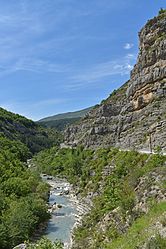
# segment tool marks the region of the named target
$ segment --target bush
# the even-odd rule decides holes
[[[58,241],[56,242],[52,242],[46,238],[42,238],[41,240],[34,245],[33,245],[29,243],[27,243],[27,249],[63,249],[63,245],[62,243]]]

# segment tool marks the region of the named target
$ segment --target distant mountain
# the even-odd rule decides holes
[[[73,112],[69,112],[55,115],[48,117],[42,119],[37,122],[38,123],[43,126],[53,128],[55,128],[59,130],[63,130],[67,125],[73,124],[77,121],[78,121],[88,113],[89,111],[93,109],[93,107],[90,107],[85,109]]]

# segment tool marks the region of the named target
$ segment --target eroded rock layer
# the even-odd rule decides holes
[[[87,147],[112,146],[119,146],[122,148],[127,148],[146,149],[160,147],[164,150],[166,150],[166,12],[165,12],[150,20],[147,23],[142,29],[139,34],[139,52],[136,64],[131,72],[131,76],[129,81],[116,91],[113,92],[107,99],[103,101],[87,114],[78,124],[68,127],[65,132],[65,142],[67,146],[82,144]]]

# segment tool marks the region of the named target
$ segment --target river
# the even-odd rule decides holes
[[[48,183],[51,187],[49,201],[49,206],[51,207],[56,202],[54,211],[53,209],[52,211],[50,207],[51,213],[51,218],[48,223],[48,225],[45,232],[46,237],[47,237],[52,241],[60,240],[64,243],[65,247],[63,248],[70,248],[71,244],[71,233],[74,226],[76,222],[77,212],[77,208],[76,203],[72,197],[72,192],[70,184],[66,181],[62,179],[58,179],[48,176],[42,176],[42,179]],[[64,194],[65,191],[68,194]],[[60,208],[56,207],[60,205]]]
[[[53,242],[59,240],[64,243],[64,249],[70,249],[72,244],[72,232],[74,227],[81,225],[81,221],[83,216],[91,210],[90,206],[84,203],[83,200],[78,200],[70,184],[64,179],[55,178],[51,176],[41,174],[42,180],[48,183],[51,187],[50,191],[49,204],[48,210],[51,212],[51,217],[49,221],[45,230],[44,235]],[[13,249],[17,249],[26,248],[25,244],[20,244]]]

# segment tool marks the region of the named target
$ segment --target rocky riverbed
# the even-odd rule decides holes
[[[73,239],[73,230],[77,227],[81,225],[82,219],[84,215],[90,211],[90,206],[86,204],[84,200],[77,196],[73,187],[66,179],[62,179],[42,174],[41,176],[43,180],[47,182],[50,186],[50,193],[48,207],[48,211],[52,215],[47,224],[44,224],[44,228],[41,229],[41,231],[36,231],[36,235],[34,239],[35,241],[39,239],[43,234],[53,242],[60,239],[64,244],[64,249],[69,249],[72,247]],[[25,249],[27,245],[21,244],[14,248],[21,249]]]
[[[51,177],[53,176],[42,175],[43,180],[47,182],[51,186],[50,193],[49,201],[48,210],[51,214],[51,218],[48,223],[48,225],[46,229],[45,234],[51,241],[55,241],[56,239],[61,240],[64,244],[64,248],[67,249],[71,248],[72,244],[73,236],[73,229],[81,225],[82,218],[90,209],[88,205],[80,198],[76,195],[73,186],[69,183],[68,183],[66,179],[62,179]]]

